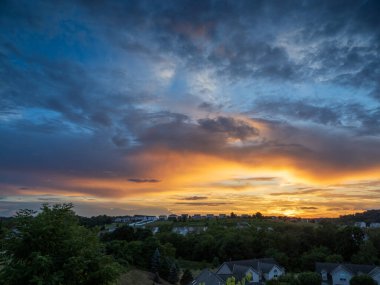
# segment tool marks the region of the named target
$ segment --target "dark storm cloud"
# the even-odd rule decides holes
[[[198,120],[198,122],[202,128],[211,133],[224,133],[232,138],[237,138],[243,140],[250,137],[259,135],[259,130],[251,126],[244,121],[226,117],[219,116],[215,119],[202,119]]]
[[[171,150],[210,154],[235,161],[255,164],[264,161],[276,161],[276,156],[290,158],[297,167],[318,172],[320,168],[344,170],[363,169],[377,166],[379,161],[380,108],[367,102],[371,98],[380,99],[380,36],[378,11],[380,3],[376,1],[205,1],[68,1],[53,4],[46,1],[1,1],[0,6],[0,159],[0,171],[45,171],[90,177],[105,177],[109,171],[120,177],[144,177],[144,167],[123,161],[131,154],[161,147]],[[173,73],[197,72],[210,69],[215,73],[217,84],[226,83],[231,85],[248,79],[250,91],[255,92],[259,81],[280,87],[278,93],[263,93],[248,113],[257,122],[265,125],[270,130],[265,133],[245,121],[223,113],[227,105],[203,99],[197,101],[192,113],[188,105],[177,111],[173,102],[189,95],[170,80],[164,92],[152,84],[147,65],[161,63],[172,58],[182,63]],[[341,95],[343,103],[294,98],[288,99],[294,94],[282,94],[281,86],[285,84],[313,83],[327,83],[344,89],[346,93]],[[228,144],[231,138],[246,142],[255,137],[255,144],[239,147]],[[346,103],[353,95],[360,92],[364,93],[361,103]],[[30,180],[28,186],[41,185],[40,176]],[[311,123],[331,127],[328,131],[318,129]],[[241,95],[234,89],[228,103]],[[209,117],[197,114],[198,110],[211,113]],[[8,177],[1,176],[2,181],[11,181]],[[302,121],[303,126],[293,126]]]
[[[85,2],[84,6],[91,16],[99,20],[99,26],[104,27],[103,33],[128,50],[142,50],[151,55],[157,53],[157,49],[162,53],[173,52],[187,61],[190,66],[213,66],[221,73],[233,79],[258,76],[270,79],[298,80],[307,78],[311,80],[318,75],[323,75],[331,79],[340,79],[351,84],[378,85],[379,57],[378,49],[380,40],[378,28],[379,22],[376,13],[380,4],[376,1],[314,1],[299,3],[292,1],[273,2],[269,1],[242,1],[238,3],[234,1],[213,1],[167,1],[163,2],[153,1],[130,1],[126,3],[113,3],[107,6],[101,1],[96,5]],[[314,45],[314,49],[306,48],[301,52],[306,55],[296,61],[289,57],[288,48],[276,40],[276,31],[280,34],[298,30],[293,40],[298,45]],[[147,39],[155,42],[154,46],[148,45],[135,34],[143,31]],[[210,45],[211,50],[196,43],[200,38]],[[119,31],[129,30],[128,37],[120,37]],[[360,38],[369,41],[364,47],[357,43]],[[336,71],[330,77],[331,70]]]
[[[332,106],[320,106],[312,105],[308,103],[299,101],[273,100],[269,100],[265,101],[261,100],[261,101],[256,102],[253,112],[258,113],[267,113],[269,112],[275,114],[284,118],[290,118],[299,120],[304,121],[310,121],[322,124],[340,125],[341,114]]]

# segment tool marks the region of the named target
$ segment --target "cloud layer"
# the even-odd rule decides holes
[[[273,214],[289,208],[289,214],[311,215],[338,215],[337,210],[346,211],[375,207],[380,198],[373,193],[372,183],[380,178],[380,59],[379,1],[214,1],[68,1],[53,4],[46,1],[1,1],[0,10],[0,188],[3,198],[0,202],[0,215],[11,213],[19,202],[37,203],[48,193],[60,201],[80,197],[92,197],[91,205],[107,205],[123,203],[139,208],[163,206],[167,211],[201,211],[225,211],[227,205],[236,212],[260,210]],[[347,194],[347,183],[361,183],[353,193]],[[330,200],[324,201],[321,193],[328,193]],[[89,200],[79,200],[83,208]],[[230,197],[227,204],[222,197]]]

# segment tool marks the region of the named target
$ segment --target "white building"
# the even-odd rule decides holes
[[[361,228],[366,228],[366,223],[361,221],[362,222],[355,222],[354,226]]]
[[[279,265],[274,259],[270,258],[263,258],[261,259],[257,259],[234,261],[225,262],[219,267],[215,273],[214,273],[207,269],[201,272],[201,274],[196,277],[192,284],[197,285],[203,283],[209,285],[225,285],[228,278],[235,277],[236,282],[240,281],[247,276],[251,276],[251,280],[245,284],[261,284],[268,280],[276,279],[277,278],[285,273],[284,268]]]
[[[380,223],[370,223],[370,228],[380,228]]]
[[[365,274],[371,276],[380,285],[380,266],[370,265],[347,264],[327,263],[316,263],[316,272],[320,273],[322,278],[322,285],[328,285],[326,284],[337,285],[349,285],[352,277],[359,275]]]

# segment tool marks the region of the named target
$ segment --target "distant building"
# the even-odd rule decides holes
[[[225,214],[219,214],[218,218],[220,219],[224,219],[228,216]]]
[[[173,233],[175,233],[185,236],[189,233],[189,227],[174,227],[172,230]]]
[[[188,220],[189,215],[187,214],[181,214],[181,220],[184,221]]]
[[[362,222],[355,222],[354,226],[361,228],[366,228],[366,223],[361,221]]]
[[[168,216],[166,215],[160,215],[159,218],[159,220],[164,221],[168,219]]]
[[[252,217],[248,214],[243,214],[242,213],[241,218],[249,218]]]
[[[157,220],[157,217],[155,216],[145,216],[143,219],[143,221],[153,221]]]
[[[370,265],[347,264],[329,263],[316,263],[316,272],[321,274],[322,281],[322,285],[349,285],[352,277],[359,275],[365,274],[370,276],[380,285],[380,266]]]
[[[215,218],[214,214],[207,214],[206,217],[208,219],[214,219]]]
[[[192,216],[192,220],[193,219],[197,220],[202,218],[200,214],[195,214]]]
[[[228,279],[229,278],[234,277],[237,282],[240,281],[247,276],[251,276],[251,281],[244,284],[264,284],[268,280],[276,279],[285,273],[284,268],[279,265],[274,259],[270,258],[263,258],[261,259],[257,259],[234,261],[225,262],[219,267],[215,273],[214,273],[207,269],[203,270],[194,280],[191,284],[194,285],[198,285],[203,283],[209,285],[225,285]]]
[[[173,227],[172,232],[175,233],[185,236],[190,233],[198,233],[198,234],[207,230],[209,228],[207,227]]]
[[[380,223],[370,223],[370,226],[368,227],[373,228],[380,228]]]
[[[179,218],[178,217],[176,214],[171,214],[168,216],[168,220],[175,221]]]
[[[129,216],[122,216],[124,217],[119,217],[114,220],[114,222],[119,223],[128,223],[133,221],[133,217]]]

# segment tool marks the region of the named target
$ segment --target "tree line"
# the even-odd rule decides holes
[[[0,284],[8,285],[19,284],[47,284],[51,285],[68,284],[112,284],[127,267],[135,267],[151,271],[155,274],[157,281],[162,278],[174,284],[186,284],[193,278],[189,269],[218,266],[224,261],[268,257],[273,257],[290,272],[297,273],[296,282],[291,274],[272,282],[297,285],[302,278],[317,278],[311,276],[315,262],[349,262],[361,264],[379,264],[380,256],[380,229],[362,229],[350,226],[342,226],[325,221],[318,224],[290,223],[281,222],[277,223],[262,221],[259,226],[252,221],[248,226],[241,228],[220,221],[208,223],[208,228],[204,232],[182,235],[172,232],[172,227],[167,225],[161,227],[159,232],[154,235],[150,229],[134,228],[124,225],[111,232],[106,231],[104,225],[110,222],[107,216],[82,219],[76,216],[72,209],[72,204],[59,204],[50,206],[45,203],[38,214],[29,210],[21,210],[13,219],[0,222],[1,249],[0,254]]]

